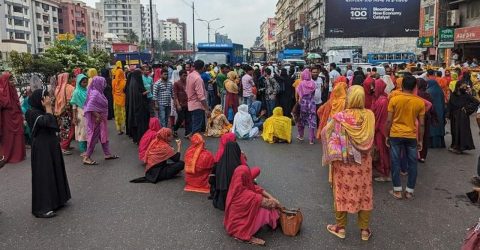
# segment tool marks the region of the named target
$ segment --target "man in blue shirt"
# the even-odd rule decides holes
[[[209,64],[204,67],[203,73],[201,73],[201,77],[204,83],[205,89],[206,89],[208,94],[208,98],[207,98],[210,109],[213,109],[213,107],[215,104],[214,98],[215,98],[213,86],[214,79],[212,78],[210,74],[207,70],[209,68]]]

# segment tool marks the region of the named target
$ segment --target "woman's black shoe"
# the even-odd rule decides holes
[[[35,217],[40,218],[52,218],[56,216],[57,215],[54,211],[50,211],[48,212],[43,214],[35,215]]]

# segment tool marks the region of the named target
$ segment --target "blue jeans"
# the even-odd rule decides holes
[[[407,167],[408,177],[407,186],[406,191],[413,193],[415,187],[417,175],[417,139],[401,138],[390,138],[390,145],[391,167],[391,171],[393,186],[394,191],[402,191],[402,186],[400,177],[401,163],[402,162],[401,155],[401,151],[405,152],[405,157],[408,163],[408,169]]]
[[[245,104],[250,107],[250,106],[253,102],[253,96],[248,96],[250,97],[243,97],[243,104]]]
[[[193,134],[201,132],[202,130],[205,126],[205,111],[201,109],[197,109],[190,112],[191,116],[191,132],[192,136]]]
[[[159,120],[162,126],[163,127],[167,128],[168,126],[168,121],[171,111],[171,107],[169,106],[163,106],[159,105]]]
[[[208,104],[211,110],[212,109],[213,109],[216,103],[215,104],[216,100],[216,93],[213,91],[208,91]]]
[[[268,100],[266,101],[267,107],[267,115],[268,117],[272,116],[273,112],[274,107],[275,108],[276,101],[274,100]]]

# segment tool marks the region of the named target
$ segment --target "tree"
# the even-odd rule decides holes
[[[130,30],[127,31],[126,40],[127,42],[132,43],[137,43],[139,41],[139,37],[137,35],[134,31],[130,29]]]
[[[14,74],[21,74],[25,73],[30,69],[32,68],[33,58],[32,54],[23,52],[20,53],[16,51],[12,51],[10,54],[9,62],[8,63],[10,67],[11,67]]]
[[[183,49],[183,46],[179,44],[174,40],[164,40],[161,44],[161,48],[163,52],[168,52],[172,50],[179,50]]]

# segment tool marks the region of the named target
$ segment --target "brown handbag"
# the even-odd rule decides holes
[[[480,250],[480,220],[479,218],[479,222],[475,225],[469,229],[468,228],[467,234],[464,240],[461,250]]]
[[[303,220],[303,215],[300,209],[288,209],[284,207],[280,207],[282,208],[279,208],[280,216],[280,222],[282,229],[284,235],[289,236],[296,236],[300,230]]]

